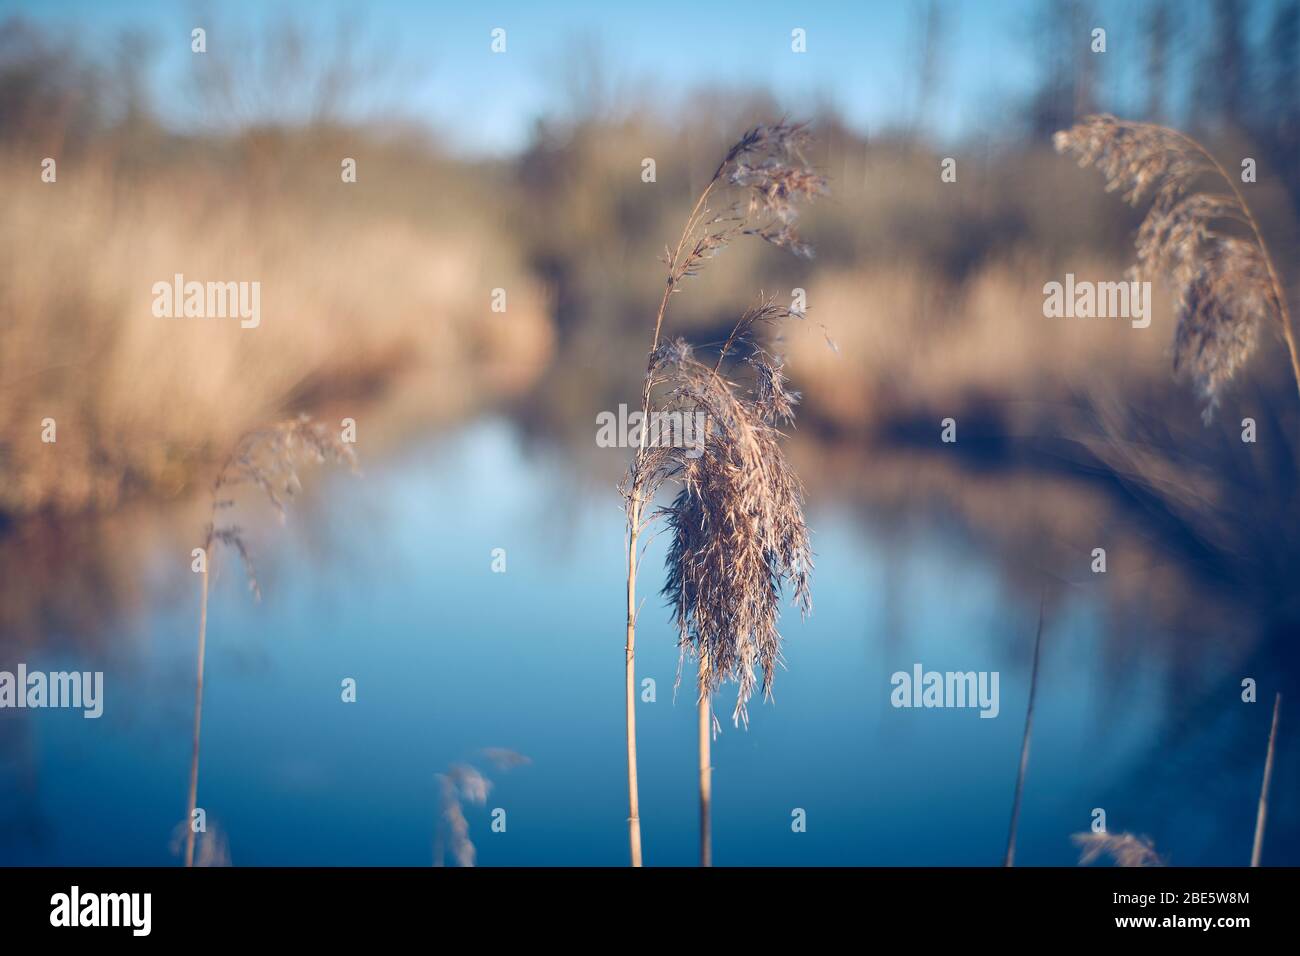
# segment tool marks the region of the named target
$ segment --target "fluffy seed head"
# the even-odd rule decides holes
[[[1164,866],[1166,862],[1157,854],[1150,838],[1144,836],[1139,837],[1129,833],[1112,834],[1087,831],[1071,835],[1072,842],[1081,849],[1079,865],[1088,865],[1097,860],[1103,854],[1109,855],[1117,867],[1145,867]]]
[[[285,517],[285,503],[302,488],[297,468],[304,462],[347,464],[355,471],[356,457],[352,446],[323,424],[302,416],[251,431],[242,436],[214,482],[212,490],[212,518],[206,530],[206,549],[210,552],[214,543],[220,543],[232,548],[239,554],[246,570],[250,590],[260,599],[260,589],[251,557],[240,524],[218,521],[218,516],[232,509],[236,501],[228,495],[237,486],[251,485],[261,490],[275,509],[282,522]]]
[[[707,429],[701,449],[668,449],[666,473],[681,485],[672,503],[659,511],[672,534],[663,593],[674,609],[681,651],[702,655],[708,664],[701,693],[714,691],[729,678],[739,685],[733,720],[747,723],[747,704],[759,686],[769,698],[776,669],[782,663],[779,606],[784,586],[789,585],[794,602],[805,614],[811,609],[810,578],[813,565],[809,535],[803,515],[803,488],[780,448],[776,421],[791,418],[797,395],[787,390],[779,362],[754,360],[755,386],[747,392],[676,345],[664,350],[656,367],[669,386],[672,406],[704,413]]]
[[[1203,414],[1208,422],[1226,387],[1252,354],[1258,342],[1260,326],[1282,322],[1282,294],[1269,270],[1267,257],[1248,210],[1237,193],[1207,192],[1200,185],[1209,176],[1231,185],[1231,180],[1204,147],[1181,132],[1153,124],[1123,121],[1109,115],[1090,116],[1070,129],[1054,134],[1055,149],[1076,154],[1081,166],[1095,165],[1105,177],[1107,191],[1118,192],[1134,206],[1150,197],[1150,206],[1138,231],[1135,277],[1163,277],[1176,294],[1177,327],[1174,338],[1174,371],[1188,374],[1207,404]]]

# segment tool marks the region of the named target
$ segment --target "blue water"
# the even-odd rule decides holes
[[[225,558],[211,599],[199,804],[227,837],[233,864],[428,865],[433,861],[439,775],[455,763],[474,763],[494,782],[485,806],[464,806],[480,865],[623,864],[627,859],[623,716],[624,560],[620,502],[614,489],[576,480],[561,457],[524,452],[510,424],[494,419],[365,464],[364,477],[321,473],[312,503],[291,511],[287,527],[253,535],[265,598],[252,601],[238,568]],[[985,865],[1001,861],[1022,732],[1037,609],[1012,595],[997,564],[938,522],[885,538],[835,502],[813,502],[809,514],[818,558],[811,618],[784,617],[787,669],[776,677],[775,703],[752,706],[748,731],[731,726],[729,693],[717,702],[724,730],[714,745],[715,862],[725,864]],[[112,633],[112,654],[75,660],[26,651],[29,669],[103,668],[106,682],[104,717],[88,721],[75,711],[0,711],[0,774],[7,783],[0,861],[7,864],[175,864],[169,834],[183,816],[188,775],[198,587],[185,555],[159,554],[147,574],[171,599]],[[1232,863],[1213,841],[1197,841],[1204,814],[1172,824],[1145,799],[1140,776],[1163,715],[1161,661],[1138,656],[1123,694],[1110,693],[1098,663],[1103,615],[1082,596],[1065,600],[1047,629],[1018,852],[1020,864],[1074,864],[1069,834],[1088,828],[1094,806],[1106,808],[1112,830],[1131,829],[1183,847],[1178,862]],[[659,539],[644,558],[637,677],[655,679],[657,700],[638,704],[642,827],[647,865],[692,865],[697,857],[695,710],[688,677],[674,703],[677,649],[657,592],[665,542]],[[1000,716],[981,720],[975,710],[892,708],[889,675],[916,662],[928,669],[1000,672]],[[505,773],[481,755],[484,747],[509,747],[532,761]],[[0,669],[14,669],[16,650],[0,644]],[[357,702],[341,701],[341,681],[357,682]],[[506,573],[492,572],[494,548],[506,549]],[[505,833],[489,829],[495,808],[505,809]],[[796,808],[806,812],[806,833],[791,830]]]

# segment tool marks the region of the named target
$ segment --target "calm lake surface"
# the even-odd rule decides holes
[[[510,422],[492,418],[365,465],[365,475],[312,474],[313,501],[292,505],[284,530],[261,511],[244,523],[269,528],[252,536],[264,597],[254,603],[232,558],[223,556],[210,607],[199,803],[226,836],[234,865],[427,865],[433,862],[439,775],[456,763],[474,763],[494,782],[485,806],[464,807],[480,865],[621,865],[627,860],[623,709],[624,554],[621,503],[612,485],[575,480],[562,452],[526,451]],[[1037,602],[1011,591],[997,562],[937,517],[883,537],[847,503],[812,499],[808,516],[818,556],[811,618],[784,617],[787,669],[777,677],[774,703],[752,705],[749,730],[732,727],[730,693],[716,701],[724,731],[714,745],[715,860],[718,864],[989,865],[1002,860],[1028,692]],[[198,589],[186,549],[153,554],[140,570],[150,608],[110,622],[92,651],[60,639],[27,649],[0,642],[0,670],[104,670],[104,715],[93,721],[72,710],[0,710],[0,864],[176,864],[170,834],[183,815],[189,767]],[[1048,622],[1017,856],[1021,865],[1074,865],[1078,855],[1068,836],[1089,827],[1093,808],[1105,808],[1110,829],[1150,835],[1176,865],[1247,862],[1268,718],[1266,702],[1251,717],[1250,748],[1161,749],[1177,716],[1169,707],[1170,661],[1135,647],[1119,684],[1104,664],[1105,614],[1082,590],[1057,603]],[[654,678],[657,700],[638,704],[642,823],[647,865],[693,865],[697,854],[695,715],[690,664],[675,702],[676,641],[658,593],[665,540],[652,542],[643,566],[637,679]],[[927,670],[999,672],[1000,714],[983,720],[975,709],[895,709],[889,676],[920,662]],[[1281,807],[1274,854],[1295,863],[1293,810]],[[501,772],[481,754],[493,746],[518,751],[531,763]],[[341,702],[341,681],[356,679],[357,702]],[[506,810],[506,833],[490,832],[493,809]],[[806,811],[807,832],[791,832],[794,810]],[[506,573],[491,570],[496,547],[506,549]],[[1230,706],[1238,677],[1223,678]],[[1295,780],[1279,770],[1280,793]]]

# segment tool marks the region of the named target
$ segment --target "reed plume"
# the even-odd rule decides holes
[[[483,807],[494,783],[476,767],[470,764],[454,764],[446,774],[436,774],[439,790],[439,818],[435,828],[434,867],[442,867],[445,863],[446,850],[450,850],[456,865],[463,867],[475,867],[477,852],[469,834],[469,824],[464,814],[463,802]],[[531,758],[507,748],[488,747],[481,752],[497,770],[504,772],[531,764]]]
[[[1095,115],[1053,136],[1056,151],[1075,153],[1081,166],[1096,166],[1105,178],[1107,192],[1119,192],[1132,206],[1151,200],[1136,239],[1137,258],[1132,277],[1164,277],[1176,295],[1177,324],[1173,346],[1175,373],[1186,373],[1207,403],[1203,415],[1208,423],[1226,387],[1256,349],[1261,329],[1277,331],[1286,344],[1296,385],[1300,390],[1300,354],[1284,288],[1257,221],[1233,178],[1204,146],[1177,130],[1154,124],[1120,120],[1110,115]],[[1203,184],[1221,180],[1217,190]]]
[[[286,516],[284,504],[302,488],[297,469],[302,461],[348,463],[355,471],[356,461],[354,450],[325,426],[304,416],[250,431],[240,438],[218,473],[211,490],[211,508],[203,545],[205,556],[201,571],[201,597],[191,763],[186,818],[185,867],[194,866],[195,835],[193,821],[197,798],[209,586],[214,548],[218,543],[234,550],[241,558],[254,599],[260,600],[260,587],[242,528],[236,523],[221,520],[236,504],[230,495],[242,486],[253,486],[266,495],[283,524]]]
[[[673,537],[664,592],[675,607],[681,652],[694,651],[699,661],[701,863],[711,863],[709,742],[716,725],[710,706],[711,693],[725,680],[735,680],[740,687],[733,719],[747,721],[747,703],[759,684],[770,697],[773,674],[781,658],[776,612],[783,582],[792,582],[797,605],[809,609],[808,577],[813,563],[802,508],[802,489],[779,449],[777,423],[791,420],[798,395],[788,390],[780,360],[768,354],[758,342],[760,327],[795,315],[766,298],[742,315],[712,364],[696,359],[692,345],[681,339],[662,342],[663,323],[670,299],[715,256],[734,240],[752,235],[806,258],[813,252],[796,232],[797,203],[826,193],[826,181],[811,169],[802,154],[810,139],[805,125],[781,123],[753,127],[728,150],[691,210],[676,246],[665,249],[666,283],[656,317],[642,393],[642,427],[635,457],[620,487],[627,517],[626,715],[629,789],[629,837],[632,866],[641,865],[635,734],[635,661],[636,575],[639,537],[654,518],[666,518]],[[646,444],[651,410],[706,415],[703,447],[686,449]],[[648,513],[658,489],[670,479],[682,486],[671,506]],[[747,391],[732,379],[732,371],[744,371],[751,383]]]
[[[463,811],[462,800],[480,806],[484,805],[492,784],[478,769],[470,765],[457,764],[451,767],[448,774],[437,774],[441,801],[440,818],[434,866],[442,866],[444,861],[444,833],[456,865],[463,867],[474,867],[476,860],[476,849],[469,836],[469,827]]]
[[[1071,837],[1072,842],[1082,849],[1078,865],[1082,866],[1092,864],[1104,854],[1109,855],[1118,867],[1157,867],[1166,865],[1165,861],[1158,855],[1150,838],[1136,836],[1130,833],[1112,834],[1103,831],[1074,833]]]
[[[789,583],[795,604],[806,613],[811,609],[810,581],[812,551],[803,513],[803,488],[780,449],[778,423],[792,421],[798,394],[787,389],[781,366],[758,357],[748,360],[755,381],[748,396],[714,367],[693,359],[689,346],[680,340],[668,348],[657,369],[671,385],[671,402],[704,411],[709,426],[701,449],[668,449],[669,475],[681,485],[671,505],[659,510],[671,532],[664,593],[674,610],[682,652],[692,650],[707,662],[699,692],[709,696],[727,679],[739,684],[732,721],[748,723],[747,704],[758,688],[769,698],[776,669],[781,662],[781,636],[777,627],[782,586]]]

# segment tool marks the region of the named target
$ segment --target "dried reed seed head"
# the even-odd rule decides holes
[[[701,449],[671,449],[657,460],[682,485],[672,504],[660,510],[672,534],[663,593],[674,608],[683,656],[689,649],[709,661],[700,693],[716,691],[726,680],[734,680],[739,688],[732,721],[748,723],[747,704],[759,686],[769,699],[776,668],[782,663],[779,607],[783,586],[790,585],[794,602],[805,613],[811,610],[810,577],[813,565],[809,535],[803,515],[803,487],[783,456],[774,420],[785,412],[793,413],[793,395],[785,390],[779,365],[767,365],[753,398],[738,394],[737,386],[677,344],[664,350],[657,367],[669,383],[675,407],[703,411],[708,427]]]
[[[261,490],[275,509],[281,521],[285,521],[285,503],[302,489],[297,467],[304,459],[318,463],[346,464],[355,472],[357,463],[354,449],[332,430],[305,415],[248,432],[238,440],[231,455],[219,473],[212,487],[212,518],[206,530],[208,551],[215,542],[236,549],[246,570],[249,588],[258,600],[261,594],[253,563],[240,526],[233,523],[221,524],[216,520],[218,513],[234,507],[234,500],[227,496],[231,490],[242,485],[251,485]]]
[[[810,167],[802,152],[812,139],[806,125],[781,123],[755,126],[731,146],[715,172],[709,188],[718,184],[745,192],[747,198],[730,202],[723,213],[706,215],[688,224],[689,239],[680,261],[668,253],[670,288],[685,278],[695,275],[704,263],[737,237],[753,236],[789,250],[799,257],[812,258],[812,247],[801,240],[795,228],[798,201],[811,200],[828,192],[826,180]]]
[[[812,247],[800,239],[794,227],[798,214],[796,200],[810,200],[826,193],[825,179],[806,168],[789,166],[781,160],[769,159],[759,165],[737,164],[730,174],[730,183],[748,189],[749,194],[746,218],[750,220],[757,218],[767,220],[760,225],[744,228],[744,234],[756,236],[775,245],[787,248],[799,258],[812,258]]]
[[[1268,269],[1266,253],[1250,225],[1249,212],[1235,194],[1197,191],[1198,182],[1210,175],[1227,178],[1205,149],[1189,137],[1163,126],[1117,120],[1113,115],[1092,116],[1052,138],[1057,151],[1077,154],[1081,166],[1095,165],[1104,175],[1107,191],[1118,191],[1134,205],[1150,194],[1153,198],[1136,237],[1137,262],[1132,277],[1162,277],[1175,293],[1177,322],[1173,346],[1175,371],[1188,374],[1206,403],[1203,415],[1208,423],[1226,387],[1256,349],[1260,323],[1282,323],[1282,295]],[[1226,228],[1244,232],[1244,236],[1222,231]]]
[[[761,156],[778,157],[804,164],[803,150],[811,144],[812,138],[807,122],[789,123],[782,121],[774,124],[760,124],[747,131],[729,149],[715,174],[715,179],[720,177],[728,168],[746,156]]]
[[[209,529],[209,542],[220,543],[235,550],[238,554],[245,569],[249,589],[253,594],[255,600],[261,601],[261,592],[254,562],[242,536],[242,527],[233,524]]]
[[[1271,291],[1271,286],[1256,246],[1236,239],[1226,239],[1215,246],[1190,280],[1180,288],[1178,310],[1180,317],[1174,340],[1174,368],[1190,375],[1207,402],[1203,417],[1209,423],[1225,387],[1254,352],[1258,344],[1259,327],[1275,304]]]
[[[788,380],[784,373],[784,366],[755,358],[750,363],[756,372],[755,396],[754,403],[764,421],[774,424],[794,422],[795,408],[801,397],[799,392],[787,388]]]
[[[1056,151],[1077,153],[1079,166],[1095,166],[1103,173],[1107,191],[1119,192],[1126,201],[1136,204],[1153,189],[1173,193],[1182,192],[1196,177],[1214,171],[1213,164],[1194,142],[1174,130],[1154,124],[1123,121],[1108,114],[1085,117],[1071,129],[1054,133],[1053,142]]]
[[[1097,860],[1103,854],[1109,855],[1118,867],[1157,867],[1166,865],[1164,861],[1156,852],[1152,841],[1147,837],[1137,837],[1130,833],[1114,834],[1088,831],[1072,834],[1071,839],[1081,850],[1079,865],[1088,865]]]

